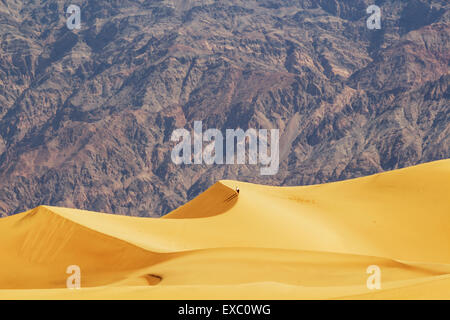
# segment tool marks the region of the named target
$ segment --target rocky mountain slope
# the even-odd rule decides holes
[[[219,179],[234,179],[273,185],[305,185],[346,179],[450,157],[449,61],[450,4],[443,0],[338,0],[165,0],[105,0],[41,1],[1,0],[0,8],[0,214],[13,214],[44,204],[130,215],[157,216],[164,214],[193,198]],[[280,130],[280,167],[277,175],[261,176],[256,165],[175,165],[171,159],[171,132],[177,128],[191,129],[196,120],[203,120],[204,129],[260,128]],[[366,7],[376,3],[381,9],[381,30],[368,30]],[[68,30],[66,9],[71,3],[81,7],[81,29]]]

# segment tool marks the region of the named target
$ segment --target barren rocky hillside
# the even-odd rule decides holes
[[[234,179],[272,185],[306,185],[346,179],[450,157],[449,49],[450,5],[446,0],[219,0],[80,0],[62,1],[0,0],[0,214],[13,214],[44,204],[131,215],[160,216],[191,199],[220,179]],[[260,128],[280,130],[280,167],[277,175],[261,177],[258,165],[175,165],[171,159],[171,132],[177,128],[191,129],[196,120],[203,120],[204,129]],[[71,3],[81,7],[81,30],[68,30],[66,9]],[[380,30],[368,30],[366,7],[375,3],[382,9]]]

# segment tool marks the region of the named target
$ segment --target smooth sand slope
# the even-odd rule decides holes
[[[300,187],[272,187],[233,181],[220,181],[195,199],[160,219],[127,217],[79,210],[44,206],[0,220],[0,299],[340,299],[450,299],[450,159],[357,179],[321,185]],[[81,269],[81,290],[66,289],[66,270],[69,265],[78,265]],[[366,270],[372,264],[381,268],[381,290],[369,290],[366,285],[368,275]],[[235,191],[237,185],[241,191],[238,195]]]

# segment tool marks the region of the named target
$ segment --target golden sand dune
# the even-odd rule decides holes
[[[357,179],[321,185],[300,187],[272,187],[234,181],[220,181],[195,199],[160,219],[128,217],[72,209],[44,206],[0,220],[0,299],[279,299],[383,299],[450,298],[450,159]],[[78,265],[81,271],[81,289],[66,289],[67,269],[69,265]],[[367,270],[373,264],[381,269],[381,289],[367,289]],[[240,193],[234,191],[238,185]]]

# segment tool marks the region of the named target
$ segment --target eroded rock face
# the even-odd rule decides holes
[[[367,30],[365,9],[374,1],[353,0],[289,1],[262,0],[146,1],[78,1],[82,15],[82,30],[67,30],[65,13],[68,3],[52,0],[27,4],[13,0],[0,4],[0,213],[13,214],[44,204],[131,215],[154,216],[165,214],[197,195],[219,179],[235,179],[274,185],[313,184],[352,178],[450,157],[449,66],[449,5],[447,1],[375,1],[382,9],[382,30]],[[257,128],[280,128],[280,169],[276,176],[259,176],[259,167],[253,165],[177,166],[171,160],[171,132],[177,128],[191,129],[195,120],[202,120],[205,128]]]

